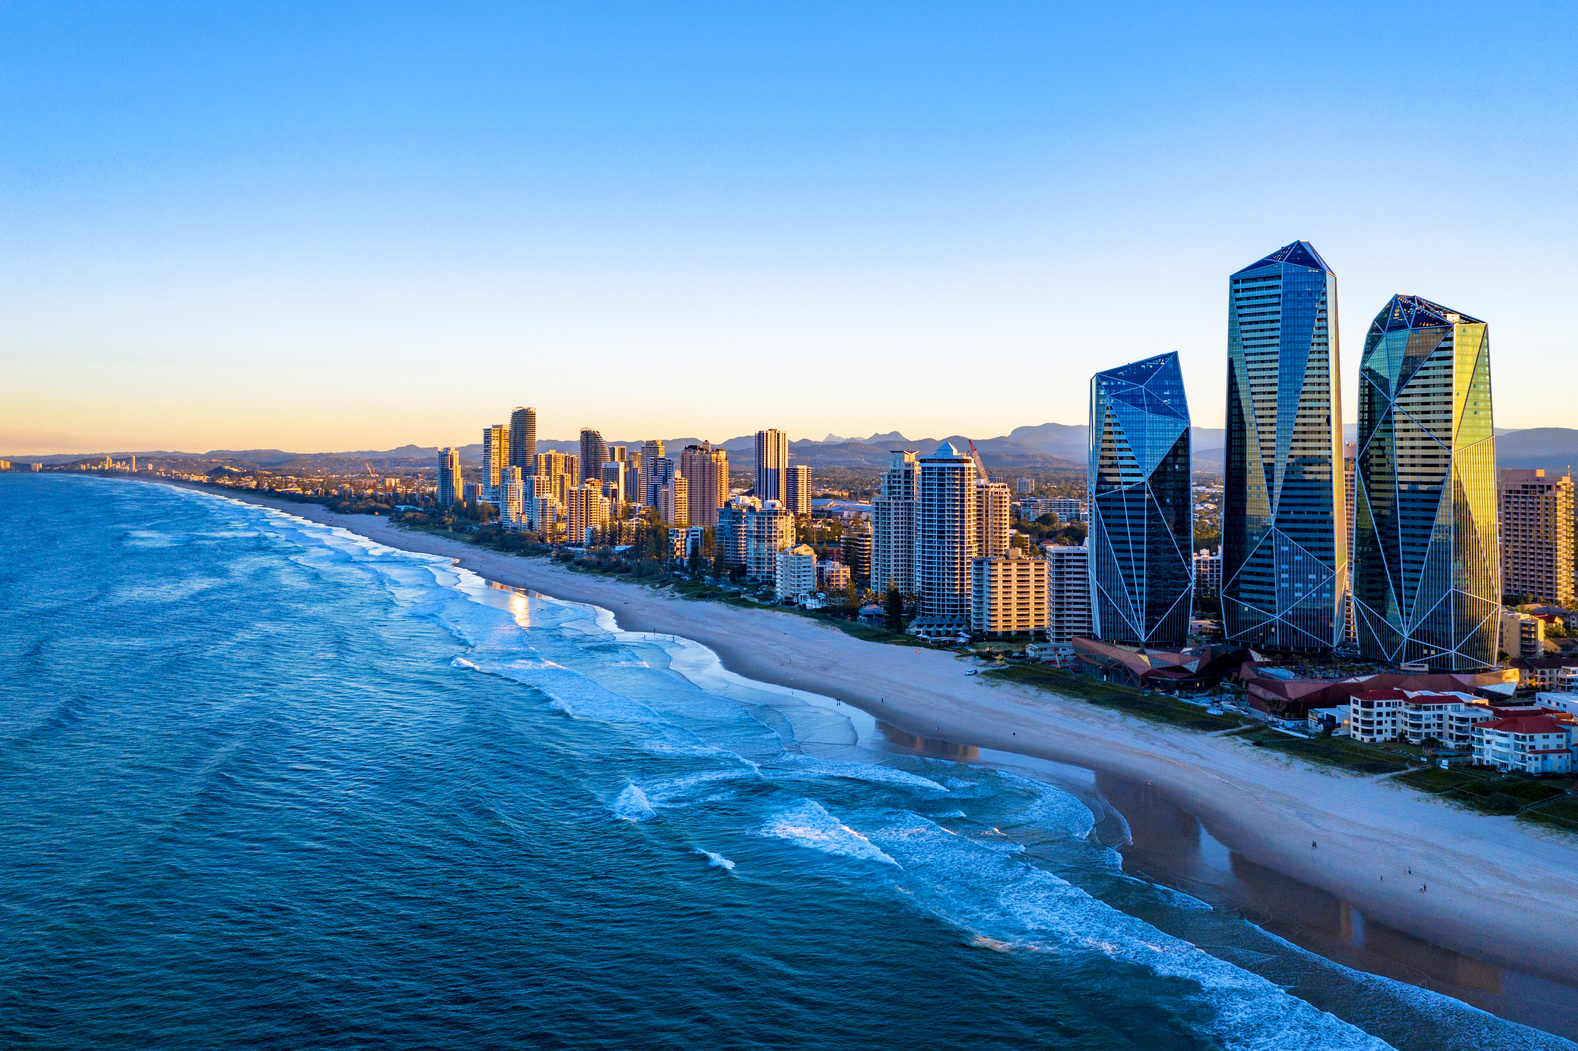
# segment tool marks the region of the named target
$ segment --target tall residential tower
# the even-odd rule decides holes
[[[1274,649],[1320,651],[1342,641],[1348,565],[1337,324],[1337,278],[1308,242],[1296,241],[1230,276],[1229,305],[1225,489],[1222,520],[1222,608],[1224,635],[1229,642]]]
[[[508,465],[519,468],[527,475],[532,473],[536,451],[536,413],[533,407],[517,407],[511,414],[509,429]]]
[[[1358,644],[1365,657],[1396,663],[1425,663],[1435,671],[1470,671],[1494,665],[1497,657],[1502,575],[1497,522],[1498,477],[1493,433],[1488,324],[1418,297],[1398,295],[1374,318],[1367,337],[1360,366],[1353,589]]]

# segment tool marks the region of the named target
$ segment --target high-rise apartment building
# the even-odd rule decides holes
[[[791,547],[795,544],[795,516],[779,501],[763,501],[760,508],[748,507],[745,516],[745,536],[746,542],[745,563],[748,576],[754,579],[774,578],[777,554]]]
[[[919,469],[915,452],[892,451],[888,468],[882,477],[880,488],[872,503],[872,543],[870,587],[881,596],[892,586],[905,596],[915,594],[916,531],[918,519]]]
[[[608,447],[598,430],[592,429],[582,429],[580,433],[579,454],[582,481],[599,481],[601,465],[609,460]]]
[[[643,445],[640,466],[639,490],[641,494],[641,501],[649,506],[655,506],[657,501],[656,491],[667,481],[667,477],[655,478],[655,472],[659,470],[659,463],[665,459],[665,444],[660,440],[647,440]]]
[[[1215,553],[1203,548],[1194,553],[1193,560],[1196,596],[1219,596],[1222,578],[1222,562],[1219,548]]]
[[[789,460],[788,439],[786,433],[773,429],[758,431],[755,436],[755,495],[764,502],[769,500],[786,503],[786,470]]]
[[[1076,637],[1092,636],[1091,589],[1089,566],[1089,549],[1085,546],[1050,546],[1043,548],[1048,566],[1048,642],[1065,643]]]
[[[1013,494],[1007,484],[989,482],[983,479],[977,479],[977,535],[978,553],[980,557],[1001,557],[1007,555],[1010,545]]]
[[[437,501],[440,507],[449,507],[460,501],[462,492],[462,477],[459,450],[454,447],[449,447],[442,452],[439,459],[437,486]]]
[[[975,460],[945,441],[932,455],[918,457],[918,499],[915,550],[915,594],[921,615],[926,617],[932,631],[952,627],[967,631],[970,618],[971,562],[978,554],[977,465]]]
[[[688,479],[682,474],[677,473],[670,476],[658,491],[657,506],[661,517],[673,528],[683,529],[690,527],[690,501]]]
[[[717,525],[719,509],[728,497],[728,461],[726,452],[704,441],[699,445],[688,445],[681,453],[678,470],[689,482],[689,522],[694,527],[713,528]]]
[[[508,464],[521,469],[524,475],[532,473],[536,454],[536,413],[533,407],[517,407],[511,414],[509,434]]]
[[[1017,635],[1044,631],[1048,625],[1048,562],[1040,558],[1028,558],[1019,548],[1010,548],[1005,555],[973,558],[970,615],[970,630],[990,635]]]
[[[1425,663],[1434,671],[1471,671],[1495,664],[1502,576],[1497,524],[1498,480],[1493,432],[1488,328],[1487,323],[1417,297],[1398,295],[1374,318],[1367,337],[1360,367],[1353,593],[1359,649],[1368,658],[1397,663]]]
[[[624,482],[624,466],[622,462],[610,460],[602,465],[600,482],[604,495],[615,509],[619,508],[625,501]]]
[[[1192,605],[1192,511],[1190,422],[1177,353],[1168,353],[1096,374],[1092,380],[1089,430],[1090,562],[1093,629],[1099,639],[1148,645],[1181,645],[1186,641]]]
[[[1342,452],[1336,277],[1308,242],[1297,241],[1231,275],[1229,290],[1226,457],[1222,521],[1222,597],[1224,635],[1229,642],[1276,649],[1312,651],[1327,650],[1341,641],[1349,565],[1343,480],[1338,473]]]
[[[869,532],[846,532],[843,536],[841,544],[844,564],[848,567],[854,578],[859,581],[869,581],[871,576],[872,556],[872,542],[873,534]]]
[[[1346,520],[1344,534],[1350,559],[1350,571],[1348,585],[1343,598],[1344,622],[1344,641],[1351,645],[1357,641],[1352,591],[1352,561],[1354,549],[1354,536],[1356,500],[1357,442],[1346,442],[1344,446],[1344,485]]]
[[[1520,470],[1504,469],[1500,471],[1500,518],[1502,553],[1502,592],[1509,603],[1529,596],[1535,601],[1569,607],[1574,603],[1574,487],[1570,475],[1547,475],[1544,470]]]
[[[609,503],[596,483],[589,482],[568,490],[565,505],[565,515],[569,542],[578,545],[586,543],[590,530],[605,528],[609,519]]]
[[[501,424],[485,428],[483,433],[482,448],[482,484],[485,489],[497,487],[500,483],[501,471],[509,463],[509,428]]]
[[[753,497],[738,496],[730,498],[720,510],[718,522],[715,531],[715,549],[721,552],[724,565],[731,569],[746,566],[748,548],[747,537],[747,517],[756,509],[761,508],[761,502]]]
[[[798,515],[808,515],[812,512],[811,498],[811,468],[807,465],[789,465],[785,469],[785,502],[789,510]]]

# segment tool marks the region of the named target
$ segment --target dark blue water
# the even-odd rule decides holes
[[[491,587],[437,558],[407,554],[209,494],[125,481],[15,474],[0,477],[0,1039],[5,1048],[203,1047],[528,1048],[1279,1048],[1572,1046],[1432,994],[1330,965],[1187,897],[1124,875],[1119,856],[1092,836],[1093,811],[1072,791],[972,765],[887,754],[862,746],[858,724],[834,707],[727,675],[700,646],[622,633],[599,611]]]

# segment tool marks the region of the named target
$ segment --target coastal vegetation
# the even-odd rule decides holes
[[[1113,683],[1107,683],[1044,664],[1011,664],[982,673],[991,680],[1006,681],[1029,685],[1062,697],[1075,697],[1146,720],[1200,731],[1215,732],[1232,729],[1243,724],[1243,717],[1236,714],[1212,715],[1204,707],[1161,694]]]

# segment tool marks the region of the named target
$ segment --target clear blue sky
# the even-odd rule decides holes
[[[1339,274],[1347,419],[1365,326],[1394,291],[1422,295],[1490,321],[1499,426],[1578,425],[1578,341],[1574,335],[1578,6],[1535,5],[703,4],[410,5],[73,4],[0,5],[0,453],[143,448],[361,448],[473,441],[517,403],[537,405],[544,434],[728,436],[777,425],[796,437],[881,432],[991,436],[1022,424],[1082,421],[1090,372],[1162,350],[1181,351],[1196,423],[1221,426],[1227,274],[1296,237],[1311,240]]]

